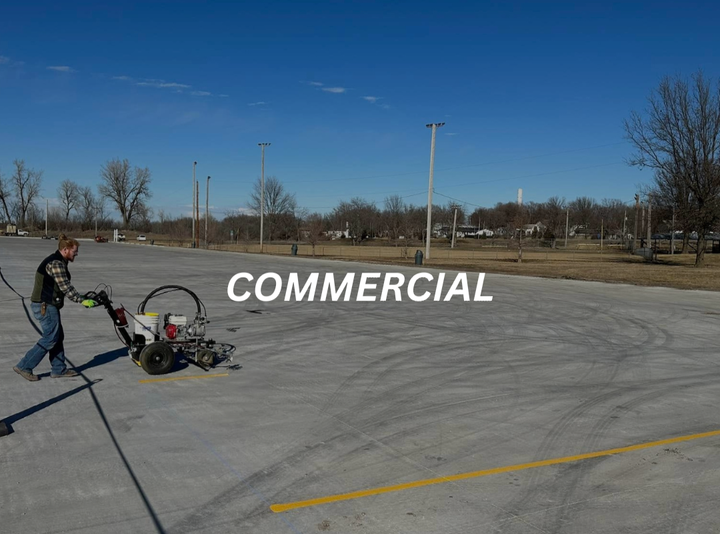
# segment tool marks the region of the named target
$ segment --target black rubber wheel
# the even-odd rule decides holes
[[[173,349],[167,343],[160,341],[156,341],[145,346],[142,350],[139,357],[142,368],[150,375],[159,375],[168,373],[174,365],[175,361],[175,354]]]

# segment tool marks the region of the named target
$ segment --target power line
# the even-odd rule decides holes
[[[436,191],[434,191],[434,194],[460,203],[464,205],[468,205],[480,208],[481,208],[485,207],[480,205],[475,204],[462,200],[439,193]]]
[[[497,182],[518,180],[523,179],[534,178],[584,170],[606,167],[616,165],[623,164],[626,162],[613,162],[611,163],[575,168],[544,173],[534,174],[508,178],[502,178],[491,180],[479,181],[443,186],[448,188]]]
[[[524,156],[516,158],[479,163],[441,169],[436,172],[444,172],[476,167],[494,165],[513,162],[565,154],[625,144],[625,142],[616,142],[607,144],[591,146],[548,153],[538,155]],[[290,184],[326,183],[367,180],[425,174],[426,170],[359,177],[326,179],[318,180],[308,180],[282,181],[283,185]],[[254,184],[256,181],[248,181],[220,180],[217,182],[239,184]]]

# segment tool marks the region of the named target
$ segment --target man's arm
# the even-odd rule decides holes
[[[65,263],[59,260],[56,260],[49,263],[46,268],[49,275],[50,274],[58,285],[61,291],[71,300],[78,303],[82,302],[83,298],[72,285],[68,277]]]

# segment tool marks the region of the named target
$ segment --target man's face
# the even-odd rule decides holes
[[[71,248],[69,247],[64,248],[61,252],[64,258],[70,262],[73,262],[75,258],[78,254],[78,248],[79,247],[75,246]]]

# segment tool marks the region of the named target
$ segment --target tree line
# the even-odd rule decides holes
[[[684,236],[683,252],[687,251],[689,235],[698,235],[696,266],[703,264],[706,237],[720,225],[720,81],[711,82],[699,71],[690,82],[678,77],[663,79],[648,99],[648,107],[643,113],[633,112],[624,123],[626,136],[635,150],[628,164],[653,169],[653,183],[640,192],[643,201],[628,204],[618,199],[597,200],[584,196],[568,201],[556,195],[541,203],[498,203],[492,207],[478,207],[468,214],[462,201],[433,206],[432,222],[445,229],[455,223],[510,235],[532,223],[539,237],[552,239],[566,235],[565,225],[572,226],[575,234],[623,236],[630,233],[646,234],[644,211],[652,206],[651,233],[681,230]],[[265,240],[307,240],[314,243],[330,232],[357,245],[369,238],[386,237],[391,243],[399,244],[401,240],[426,240],[426,206],[408,205],[400,195],[388,196],[381,206],[360,197],[341,202],[327,214],[312,213],[298,206],[295,198],[275,176],[265,180],[263,217]],[[191,233],[192,221],[190,217],[173,218],[161,212],[155,218],[149,205],[151,177],[150,169],[131,166],[127,160],[113,159],[102,166],[97,194],[69,180],[63,181],[58,190],[59,206],[53,210],[53,218],[66,225],[74,224],[86,229],[95,221],[109,222],[108,205],[120,214],[122,227],[164,233],[183,238]],[[23,160],[15,160],[12,174],[7,179],[0,173],[0,215],[23,226],[44,219],[37,207],[43,173],[28,167]],[[221,221],[212,218],[208,236],[212,241],[237,240],[253,241],[259,238],[260,225],[261,185],[257,179],[245,212],[228,212]]]
[[[113,224],[109,214],[108,204],[120,214],[122,226],[130,228],[148,225],[152,217],[152,211],[147,204],[152,195],[150,188],[151,174],[148,168],[132,167],[127,159],[114,159],[107,162],[101,167],[100,176],[101,180],[96,194],[89,185],[84,187],[71,180],[63,180],[57,191],[59,204],[48,211],[48,223],[56,227],[71,229],[89,229],[98,222],[103,227]],[[42,186],[43,171],[38,171],[27,166],[24,160],[15,159],[12,174],[7,178],[0,172],[0,216],[8,223],[16,222],[22,229],[29,225],[33,226],[45,220],[45,215],[38,203]]]

